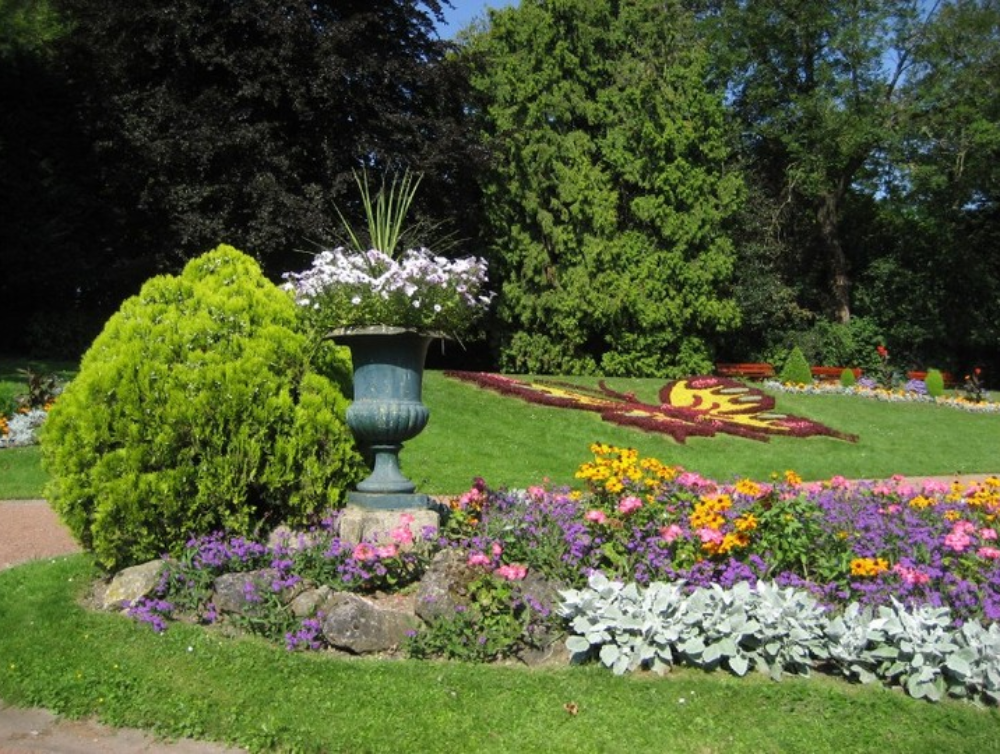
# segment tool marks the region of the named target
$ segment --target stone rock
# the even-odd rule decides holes
[[[371,601],[352,593],[336,593],[325,602],[322,608],[325,614],[322,626],[323,635],[332,647],[358,654],[389,651],[394,650],[405,641],[408,632],[416,630],[420,623],[413,614],[382,608]]]
[[[217,610],[224,613],[252,614],[264,594],[271,589],[271,581],[279,575],[275,569],[263,569],[254,571],[224,574],[216,578],[213,584],[214,592],[212,600]]]
[[[339,534],[342,541],[354,544],[366,541],[382,544],[392,542],[391,532],[400,527],[409,527],[415,541],[421,540],[425,527],[439,528],[440,524],[440,515],[435,511],[427,508],[411,509],[372,509],[349,505],[342,511],[339,521]]]
[[[457,606],[468,606],[468,587],[477,575],[474,570],[467,565],[467,554],[461,550],[446,549],[438,552],[432,560],[418,586],[416,602],[416,614],[425,621],[454,613]]]
[[[517,659],[529,667],[548,666],[567,666],[571,664],[573,654],[565,647],[565,635],[551,636],[550,641],[543,646],[535,648],[527,648],[518,653]]]
[[[293,615],[299,618],[308,618],[316,614],[331,597],[334,593],[332,589],[327,585],[323,585],[315,589],[307,589],[294,598],[289,604],[289,608]]]
[[[159,582],[164,565],[164,561],[160,559],[125,569],[115,575],[102,597],[102,607],[106,610],[114,610],[121,609],[124,605],[150,595]]]

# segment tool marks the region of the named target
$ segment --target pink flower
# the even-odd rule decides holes
[[[469,555],[467,561],[467,565],[470,567],[478,567],[476,566],[489,567],[491,564],[491,559],[487,554],[477,552]]]
[[[402,526],[408,526],[413,523],[414,523],[415,519],[413,515],[408,513],[402,513],[399,517],[399,524]]]
[[[541,500],[545,495],[545,489],[540,486],[532,486],[527,489],[529,496],[536,500]]]
[[[503,551],[503,547],[501,543],[497,542],[494,542],[491,547],[491,551],[494,557],[500,557]]]
[[[930,582],[930,576],[916,568],[911,568],[898,563],[891,569],[899,575],[902,581],[909,585],[921,585]]]
[[[834,489],[840,489],[849,487],[850,485],[849,481],[844,477],[840,475],[832,477],[829,481],[830,487]]]
[[[414,537],[408,523],[390,531],[390,537],[397,545],[409,545],[413,543]]]
[[[383,545],[376,548],[376,553],[379,558],[395,558],[398,554],[397,544],[391,543],[389,544]]]
[[[642,502],[638,497],[632,496],[628,496],[621,499],[617,507],[618,511],[624,515],[628,515],[642,507]]]
[[[993,547],[984,546],[979,548],[977,552],[977,555],[984,558],[992,559],[996,559],[1000,558],[1000,549]]]
[[[501,566],[496,569],[495,573],[505,580],[514,581],[523,580],[527,574],[527,567],[519,564],[510,564]]]
[[[954,531],[944,536],[944,545],[956,552],[961,552],[971,544],[971,539],[965,534],[961,532],[952,530]]]
[[[965,520],[955,522],[952,528],[953,533],[965,535],[970,535],[976,531],[975,525],[972,522]]]
[[[979,537],[983,540],[997,540],[998,536],[996,530],[991,528],[984,528],[979,530]]]
[[[672,525],[665,526],[660,529],[660,534],[667,543],[670,543],[682,536],[683,531],[679,525],[675,524],[670,524]]]
[[[584,516],[584,519],[589,522],[599,524],[604,524],[608,520],[606,515],[602,510],[593,509],[586,512]]]
[[[355,547],[352,553],[352,557],[356,560],[366,562],[375,559],[377,555],[375,548],[369,543],[362,542]]]
[[[703,543],[707,544],[708,543],[721,544],[724,540],[724,536],[722,532],[709,527],[703,527],[697,530],[697,533]]]

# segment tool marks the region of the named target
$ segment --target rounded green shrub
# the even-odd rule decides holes
[[[281,522],[302,523],[326,509],[341,506],[348,486],[362,476],[363,465],[343,416],[348,403],[336,381],[349,373],[349,354],[327,342],[317,343],[302,332],[292,298],[265,278],[254,260],[229,246],[222,246],[190,262],[179,276],[155,276],[110,319],[82,359],[80,370],[51,410],[41,436],[43,459],[52,480],[45,493],[76,538],[108,571],[181,550],[187,539],[222,529],[239,535],[261,534]],[[321,361],[327,366],[321,375],[310,365]]]
[[[854,370],[850,368],[844,368],[839,379],[841,386],[846,388],[853,387],[856,383],[856,376]]]
[[[810,366],[800,348],[796,346],[791,349],[779,376],[782,383],[787,383],[808,385],[812,383],[812,375]]]
[[[945,390],[943,375],[940,370],[932,368],[926,374],[924,381],[928,395],[935,398],[943,395]]]

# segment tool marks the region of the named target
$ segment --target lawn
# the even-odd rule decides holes
[[[78,602],[96,573],[85,555],[29,564],[0,573],[0,698],[16,705],[40,705],[72,717],[94,715],[113,725],[143,727],[167,736],[190,736],[226,742],[261,751],[516,751],[881,752],[997,752],[998,711],[953,701],[932,705],[877,686],[858,686],[823,676],[774,682],[755,674],[742,678],[678,667],[663,679],[644,672],[620,678],[597,666],[529,670],[518,666],[346,658],[323,654],[292,653],[254,638],[233,639],[219,631],[176,622],[162,635],[124,617],[87,611]],[[722,435],[677,443],[666,437],[605,423],[596,414],[541,406],[503,397],[430,371],[425,380],[425,400],[433,415],[427,429],[402,453],[406,471],[428,492],[454,493],[467,488],[473,476],[484,476],[491,486],[525,487],[546,480],[569,484],[593,441],[638,449],[640,453],[723,480],[744,477],[766,479],[773,472],[794,469],[807,479],[998,471],[1000,417],[926,405],[885,403],[841,396],[778,395],[779,408],[860,436],[857,444],[829,438],[774,438],[766,443]],[[44,480],[38,448],[0,450],[0,499],[39,496]],[[653,401],[662,380],[611,380],[612,387]],[[405,729],[384,724],[403,713]]]
[[[168,736],[192,736],[238,744],[255,751],[350,752],[775,752],[997,752],[998,712],[954,701],[933,705],[873,686],[855,686],[821,677],[773,682],[755,674],[745,678],[680,669],[662,678],[646,674],[617,677],[598,667],[528,670],[520,667],[341,658],[289,653],[254,639],[231,639],[211,630],[178,623],[161,635],[122,617],[85,611],[75,602],[93,575],[83,555],[23,566],[0,574],[0,697],[13,704],[46,706],[68,716],[96,715],[114,725],[143,727]]]
[[[782,411],[816,420],[842,432],[859,436],[856,443],[825,437],[797,438],[775,437],[767,443],[721,434],[711,438],[694,437],[681,444],[668,437],[603,422],[596,413],[542,406],[499,395],[430,371],[424,378],[424,400],[432,415],[425,432],[407,443],[401,456],[404,472],[429,494],[453,494],[468,488],[474,476],[483,476],[491,486],[526,487],[547,478],[558,484],[574,484],[573,471],[587,457],[589,444],[596,441],[639,450],[641,454],[722,480],[744,477],[762,480],[791,468],[807,480],[827,479],[837,474],[852,478],[881,478],[893,475],[946,475],[1000,471],[1000,414],[977,414],[930,404],[889,403],[848,396],[778,394],[777,405]],[[41,497],[45,479],[39,449],[0,450],[0,500]],[[611,379],[609,386],[652,402],[664,380]],[[582,384],[596,385],[596,379],[578,378]]]

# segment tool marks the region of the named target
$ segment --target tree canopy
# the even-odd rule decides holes
[[[737,310],[727,291],[735,253],[721,226],[740,200],[741,180],[725,170],[727,154],[721,97],[706,89],[706,51],[692,42],[691,19],[676,2],[527,1],[492,15],[490,29],[472,41],[469,52],[475,59],[474,85],[481,98],[480,122],[492,163],[483,183],[490,256],[501,270],[501,366],[521,372],[604,372],[610,374],[682,374],[711,369],[712,336],[737,324]]]

